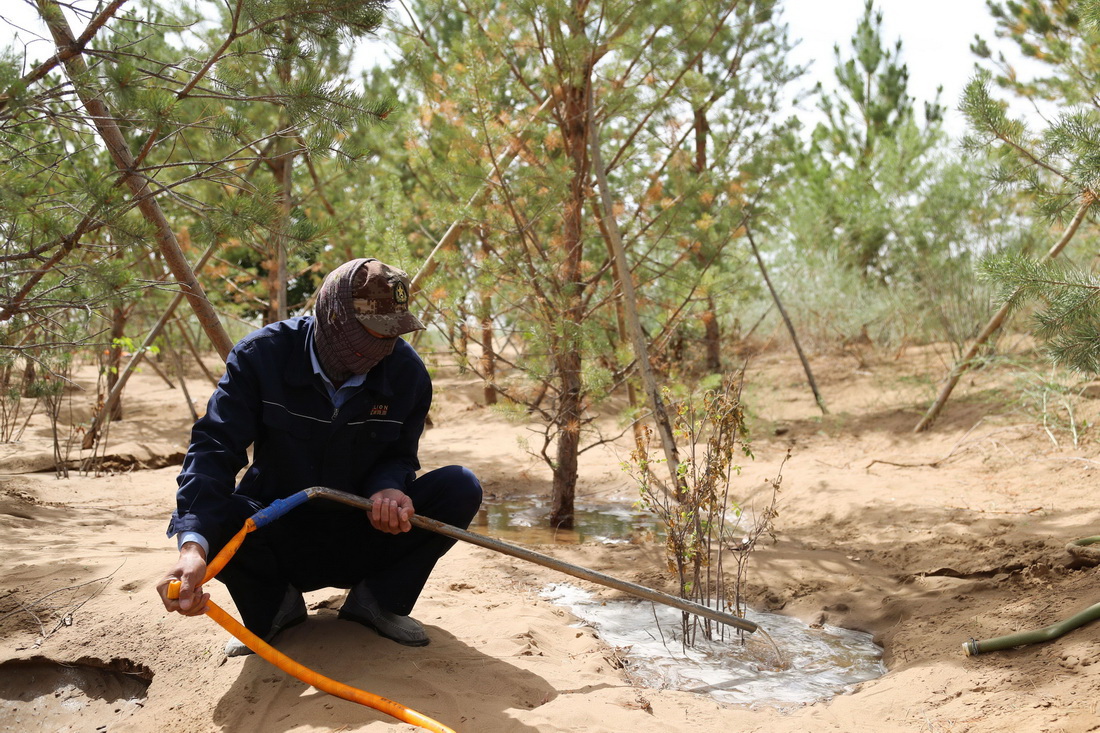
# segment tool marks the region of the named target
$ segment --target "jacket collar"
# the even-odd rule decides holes
[[[298,333],[303,335],[294,346],[293,357],[288,363],[282,366],[285,371],[285,377],[288,383],[298,386],[307,386],[313,383],[315,376],[313,372],[310,352],[313,335],[313,331],[315,327],[313,318],[305,317],[299,323]]]

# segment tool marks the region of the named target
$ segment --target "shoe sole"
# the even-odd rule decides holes
[[[385,633],[369,620],[363,617],[342,610],[338,612],[338,619],[353,621],[369,628],[374,631],[379,635],[400,644],[411,647],[421,647],[426,646],[430,643],[430,639],[426,638],[422,640],[411,640],[398,638]]]

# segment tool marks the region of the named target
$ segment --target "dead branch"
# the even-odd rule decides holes
[[[889,461],[882,459],[877,459],[873,460],[864,467],[868,469],[876,463],[880,463],[900,467],[930,467],[937,468],[955,455],[956,451],[960,448],[970,444],[963,441],[984,421],[984,417],[976,422],[953,446],[949,452],[941,458],[933,461],[917,463],[902,463]],[[980,440],[990,439],[993,435],[1013,429],[1018,426],[1013,426],[991,432],[981,437]]]
[[[108,575],[81,583],[56,589],[29,603],[23,603],[20,599],[15,599],[20,607],[0,616],[0,623],[17,613],[26,613],[32,617],[39,626],[41,638],[39,643],[47,638],[64,625],[71,624],[72,615],[89,601],[99,595],[107,586],[116,573],[125,565],[125,561],[117,568]],[[56,595],[68,591],[73,591],[92,584],[102,582],[103,586],[64,613],[53,629],[47,632],[44,625],[34,610],[43,608],[47,600]],[[50,611],[57,612],[56,608],[48,607]]]
[[[824,400],[818,388],[808,360],[802,349],[793,325],[772,283],[763,260],[755,243],[750,229],[746,226],[746,233],[762,275],[776,305],[786,325],[801,362],[809,384],[819,408],[824,415],[830,414]]]
[[[622,305],[633,343],[637,365],[666,459],[670,476],[670,483],[679,491],[686,488],[679,474],[680,459],[670,419],[656,382],[649,356],[647,340],[642,328],[637,310],[637,297],[614,214],[614,206],[602,159],[599,136],[594,118],[594,98],[591,83],[587,89],[587,119],[593,168],[600,196],[602,220],[608,235],[608,243],[614,254],[615,270],[620,276],[617,284],[622,296]]]

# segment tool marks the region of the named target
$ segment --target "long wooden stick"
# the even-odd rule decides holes
[[[519,546],[457,528],[430,518],[414,514],[410,521],[416,527],[521,559],[591,582],[659,603],[752,633],[759,629],[758,625],[743,618],[636,584],[547,556]],[[324,487],[314,487],[304,490],[310,499],[318,496],[369,511],[372,504],[370,499]]]

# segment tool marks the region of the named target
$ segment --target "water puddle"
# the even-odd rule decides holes
[[[761,633],[746,635],[744,644],[735,631],[730,630],[724,641],[702,641],[693,649],[683,649],[680,611],[644,601],[602,602],[582,589],[564,583],[551,585],[542,593],[545,598],[568,608],[608,644],[618,649],[626,671],[637,683],[656,688],[669,688],[707,694],[724,703],[785,707],[825,700],[848,691],[854,684],[882,676],[887,671],[882,661],[882,649],[873,643],[870,634],[827,625],[819,629],[787,616],[749,611],[747,618],[765,630],[779,648],[781,657]]]
[[[827,625],[817,629],[784,615],[748,611],[748,619],[760,625],[775,642],[780,654],[761,632],[741,637],[731,628],[723,640],[700,640],[693,649],[683,649],[680,611],[645,601],[604,602],[575,586],[563,582],[546,588],[544,597],[571,610],[585,624],[594,628],[605,642],[618,650],[629,678],[644,686],[684,690],[709,695],[724,703],[780,707],[789,707],[827,699],[846,692],[854,685],[886,674],[881,648],[874,644],[870,634]],[[521,497],[483,504],[470,529],[502,540],[520,544],[631,543],[630,538],[661,542],[660,520],[653,514],[627,505],[576,508],[574,530],[554,530],[548,527],[549,504],[540,497]]]
[[[575,508],[575,527],[571,530],[554,530],[548,526],[549,503],[542,497],[520,497],[506,500],[483,503],[471,526],[472,530],[506,541],[513,541],[525,544],[574,544],[586,542],[601,542],[605,544],[628,544],[631,537],[642,534],[651,535],[659,533],[660,520],[654,514],[625,505],[604,505],[597,508],[590,508],[579,505]]]

